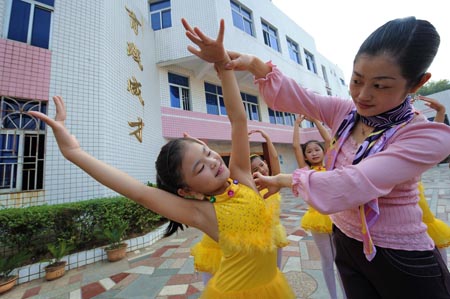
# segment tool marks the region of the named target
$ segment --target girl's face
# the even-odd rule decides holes
[[[186,144],[181,170],[183,178],[188,190],[184,190],[193,194],[214,195],[219,194],[224,192],[228,185],[227,181],[230,175],[230,172],[220,155],[204,144],[194,142]]]
[[[362,54],[355,60],[352,77],[350,83],[350,93],[359,114],[366,117],[381,114],[398,106],[403,102],[410,90],[406,87],[407,81],[402,77],[399,66],[391,59],[389,55],[384,55],[372,56]]]
[[[268,176],[269,174],[269,169],[267,163],[264,161],[259,157],[255,157],[251,162],[251,169],[252,173],[258,172],[265,176]]]
[[[324,152],[321,146],[315,142],[312,142],[307,144],[304,155],[305,155],[305,159],[312,165],[310,166],[322,166],[323,161],[324,157]]]

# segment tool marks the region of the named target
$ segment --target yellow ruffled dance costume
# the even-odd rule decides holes
[[[264,299],[294,299],[295,296],[285,277],[278,269],[276,263],[276,253],[273,232],[273,212],[260,195],[250,188],[235,181],[230,180],[230,185],[224,193],[217,196],[214,205],[217,218],[219,233],[219,244],[222,254],[220,265],[213,277],[206,286],[201,299],[247,299],[253,298]]]
[[[273,215],[274,235],[274,241],[277,248],[285,247],[290,244],[289,239],[288,241],[285,228],[282,224],[280,220],[281,208],[281,196],[279,192],[277,192],[266,199],[267,205],[274,211]],[[266,189],[259,191],[262,196],[269,190]]]
[[[435,243],[436,247],[441,248],[445,248],[450,246],[450,227],[443,221],[435,217],[431,211],[425,198],[424,193],[424,188],[421,180],[418,185],[419,193],[419,205],[423,211],[423,215],[422,220],[427,226],[427,231],[429,235]]]
[[[309,206],[307,211],[302,218],[301,223],[301,227],[305,230],[316,233],[332,233],[332,223],[331,219],[328,215],[324,215],[320,213],[316,210],[313,207]],[[319,166],[314,166],[310,169],[317,171],[326,171],[325,167]]]
[[[201,240],[191,248],[190,252],[194,259],[194,267],[197,272],[207,272],[214,275],[219,267],[222,256],[222,252],[218,243],[205,234],[204,234]],[[274,242],[276,247],[280,248],[285,247],[291,243],[288,241],[285,228],[280,221],[280,213],[281,195],[277,193],[267,198],[266,202],[274,212],[273,215]],[[262,196],[267,192],[267,188],[261,191]]]

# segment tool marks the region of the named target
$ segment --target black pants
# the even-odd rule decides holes
[[[414,251],[396,250],[377,247],[377,253],[373,260],[369,262],[364,255],[362,242],[348,237],[333,225],[333,239],[335,243],[336,251],[335,262],[339,271],[348,299],[392,299],[433,299],[450,298],[450,273],[437,249],[426,251]]]

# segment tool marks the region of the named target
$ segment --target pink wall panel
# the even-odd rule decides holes
[[[14,97],[24,99],[49,100],[49,93],[51,66],[51,50],[44,49],[28,45],[24,43],[4,39],[0,39],[0,95]]]
[[[220,140],[229,141],[231,135],[229,119],[225,116],[220,116],[197,112],[187,111],[166,107],[161,107],[162,126],[163,136],[166,138],[175,138],[182,137],[184,131],[194,137],[206,140]],[[292,144],[292,132],[293,128],[291,126],[277,125],[263,122],[249,121],[248,126],[249,130],[256,129],[262,129],[268,134],[274,143],[281,143]],[[312,139],[322,140],[316,128],[306,128],[302,130],[302,139],[306,141]],[[250,141],[255,142],[261,142],[265,141],[259,134],[251,135]]]

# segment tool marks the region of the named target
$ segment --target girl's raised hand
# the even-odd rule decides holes
[[[56,108],[56,114],[55,119],[52,119],[46,115],[40,112],[34,111],[29,112],[29,114],[45,122],[52,129],[57,142],[61,152],[66,158],[70,157],[70,154],[75,151],[80,149],[79,143],[75,137],[69,132],[64,123],[66,119],[66,111],[64,102],[61,96],[54,96],[53,98]]]
[[[425,102],[424,104],[437,112],[442,112],[442,110],[445,114],[445,106],[442,104],[437,100],[432,98],[419,95],[416,98]]]
[[[229,60],[228,56],[223,45],[224,33],[224,21],[222,18],[220,21],[220,26],[218,35],[216,40],[210,38],[203,33],[200,29],[196,27],[192,28],[186,20],[183,17],[181,20],[183,25],[186,30],[186,35],[192,42],[198,46],[200,50],[199,50],[189,44],[188,51],[205,61],[212,63],[228,62]]]

